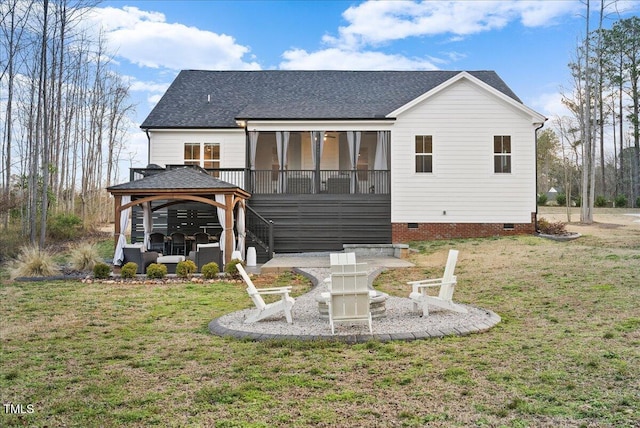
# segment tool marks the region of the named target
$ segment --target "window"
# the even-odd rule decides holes
[[[220,168],[220,148],[219,144],[210,144],[204,143],[204,157],[203,168]]]
[[[494,136],[494,173],[511,173],[511,143],[510,136]]]
[[[185,143],[184,148],[184,165],[196,165],[205,168],[220,168],[220,145],[211,143]]]
[[[185,143],[184,152],[184,165],[200,165],[200,143]]]
[[[415,171],[418,173],[433,173],[433,163],[432,140],[432,136],[415,136]]]

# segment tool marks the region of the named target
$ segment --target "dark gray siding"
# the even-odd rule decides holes
[[[319,251],[340,251],[344,243],[391,243],[391,222],[390,195],[366,194],[342,194],[288,195],[279,194],[275,195],[255,195],[249,200],[249,204],[264,217],[274,221],[275,253]]]

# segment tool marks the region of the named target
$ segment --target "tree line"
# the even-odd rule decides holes
[[[616,202],[630,206],[640,207],[640,135],[638,115],[640,100],[639,94],[640,58],[640,19],[636,16],[616,21],[608,30],[602,23],[615,11],[617,2],[598,1],[597,24],[595,30],[591,25],[591,1],[585,0],[585,37],[577,47],[575,57],[569,64],[574,86],[564,93],[563,102],[571,112],[571,116],[552,118],[552,129],[542,133],[539,140],[539,189],[557,186],[565,193],[567,206],[574,204],[581,206],[581,222],[593,222],[593,210],[597,199]]]
[[[104,190],[118,175],[118,161],[123,148],[123,138],[134,108],[129,99],[129,85],[114,69],[103,35],[83,26],[83,20],[96,4],[92,1],[4,0],[0,4],[0,125],[1,149],[0,182],[2,189],[0,214],[4,229],[8,228],[12,213],[21,224],[22,233],[34,244],[44,245],[49,213],[76,213],[86,222],[97,220],[96,216],[105,212],[103,200]]]

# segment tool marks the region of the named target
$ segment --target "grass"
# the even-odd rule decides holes
[[[383,427],[637,427],[640,420],[640,315],[640,237],[633,235],[623,242],[591,235],[565,244],[529,237],[414,243],[418,251],[411,256],[418,267],[384,272],[375,286],[394,295],[407,296],[406,280],[439,275],[450,247],[459,249],[457,300],[492,309],[504,320],[488,333],[434,340],[350,345],[325,341],[312,342],[278,341],[254,342],[210,336],[206,324],[213,318],[251,305],[241,283],[126,285],[83,284],[76,282],[26,283],[5,282],[0,289],[2,307],[0,396],[3,403],[33,404],[33,414],[0,414],[0,426],[62,426],[95,427],[111,426],[240,427],[374,426]],[[290,274],[270,282],[304,281]]]

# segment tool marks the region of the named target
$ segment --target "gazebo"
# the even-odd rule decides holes
[[[220,238],[220,248],[224,255],[224,263],[231,261],[231,254],[236,248],[244,255],[246,200],[252,195],[236,185],[217,179],[198,167],[185,166],[184,167],[159,171],[140,179],[106,188],[114,196],[115,216],[115,245],[114,264],[119,264],[123,259],[123,248],[126,243],[125,232],[129,224],[129,208],[140,204],[143,211],[144,241],[145,249],[148,245],[149,236],[153,229],[152,218],[152,211],[189,201],[202,203],[216,208],[222,231]],[[235,223],[238,234],[237,245],[234,230],[234,211],[238,206],[238,213]],[[162,204],[152,208],[153,201],[167,201]]]

